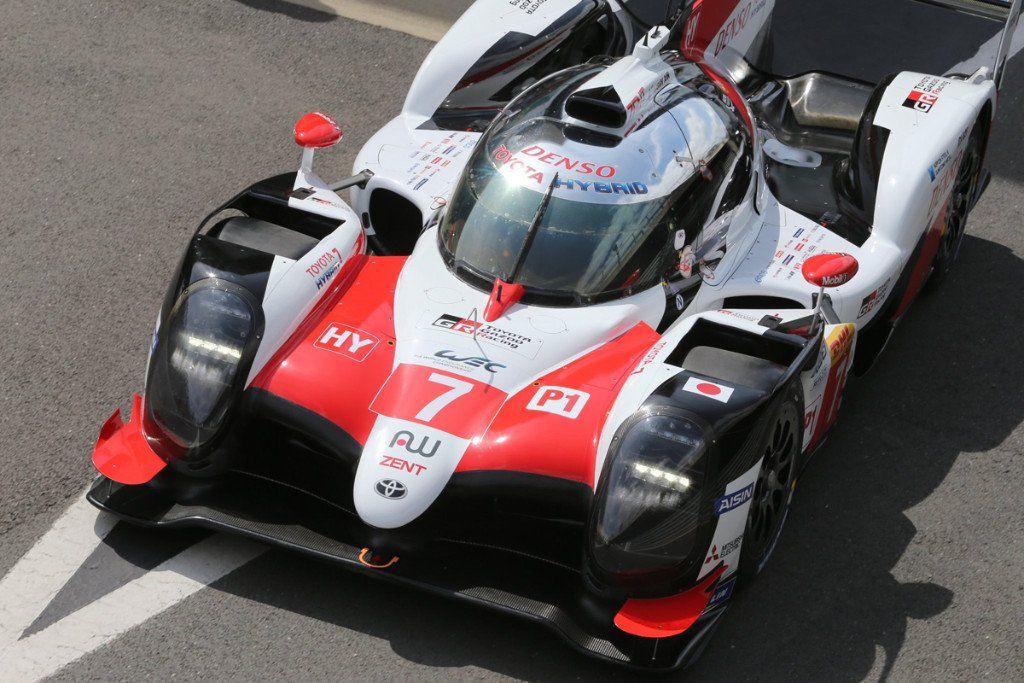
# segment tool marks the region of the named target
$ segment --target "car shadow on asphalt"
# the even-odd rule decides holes
[[[283,0],[234,0],[237,2],[253,9],[283,15],[289,18],[312,23],[325,23],[333,21],[338,18],[335,13],[325,6],[322,10],[310,5],[320,3],[310,2],[300,4]]]
[[[910,545],[927,541],[906,514],[943,483],[959,455],[996,449],[1024,417],[1024,398],[1015,384],[1024,371],[1024,357],[1006,352],[1019,344],[1019,326],[1001,323],[1022,320],[1021,300],[1013,288],[1024,279],[1024,262],[1001,244],[968,236],[957,268],[941,289],[922,298],[903,321],[889,347],[872,372],[850,385],[835,433],[803,474],[783,538],[762,577],[738,594],[703,657],[689,674],[707,680],[860,680],[869,674],[884,678],[901,650],[909,620],[931,618],[945,611],[955,596],[949,588],[930,582],[900,582],[893,570]],[[217,589],[388,641],[396,654],[419,665],[444,668],[470,665],[521,679],[632,678],[630,672],[584,658],[540,626],[353,574],[338,568],[275,550],[213,586]]]

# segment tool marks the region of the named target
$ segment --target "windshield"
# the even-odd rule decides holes
[[[564,114],[566,98],[604,66],[591,64],[547,78],[517,100],[496,120],[475,149],[438,229],[442,254],[456,274],[488,290],[495,278],[524,285],[526,297],[557,305],[580,304],[624,296],[653,287],[679,270],[683,247],[697,240],[706,226],[738,204],[748,186],[750,153],[746,135],[736,115],[719,104],[718,91],[696,68],[680,63],[679,70],[686,78],[666,100],[668,107],[653,112],[639,128],[622,138],[582,126]]]
[[[663,256],[673,224],[670,197],[620,204],[581,202],[553,195],[545,210],[535,238],[515,280],[526,287],[578,299],[591,298],[612,291],[649,286],[658,281],[663,265]],[[485,278],[509,279],[548,185],[535,188],[508,181],[488,156],[475,162],[454,196],[443,225],[445,245],[458,265],[467,266]],[[599,177],[593,184],[606,194],[633,192],[633,196],[650,194],[644,182],[600,182]],[[545,174],[556,188],[565,190],[568,183],[588,182],[556,179],[550,174]]]

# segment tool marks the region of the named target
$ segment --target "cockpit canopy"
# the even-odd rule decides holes
[[[451,268],[462,278],[488,290],[495,277],[524,285],[526,300],[553,305],[578,305],[630,295],[678,275],[683,245],[693,248],[708,238],[711,225],[719,236],[722,220],[741,203],[751,186],[752,136],[726,92],[699,67],[673,55],[656,91],[641,88],[630,102],[622,102],[632,118],[635,108],[644,107],[646,113],[628,127],[607,100],[612,88],[595,88],[614,61],[608,60],[567,69],[544,79],[514,100],[493,122],[476,148],[439,226],[441,250]]]

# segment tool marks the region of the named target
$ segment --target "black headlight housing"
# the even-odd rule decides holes
[[[588,564],[591,577],[600,585],[635,596],[665,594],[680,582],[693,560],[701,519],[701,507],[710,450],[714,443],[710,426],[698,416],[674,406],[646,406],[623,424],[612,441],[591,519],[589,532]]]
[[[181,461],[198,466],[215,447],[223,436],[250,369],[264,331],[264,318],[261,305],[250,290],[214,276],[192,283],[180,295],[162,324],[150,361],[146,387],[144,429],[149,442],[156,452],[170,462]]]

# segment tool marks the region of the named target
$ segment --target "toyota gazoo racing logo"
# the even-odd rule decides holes
[[[506,368],[507,365],[493,361],[486,357],[482,356],[463,356],[451,350],[441,350],[434,354],[435,358],[442,359],[456,365],[462,365],[474,368],[481,368],[492,374],[496,373],[500,369]]]
[[[387,478],[379,480],[375,485],[375,491],[381,496],[387,499],[395,500],[400,499],[405,497],[408,491],[406,485],[394,479]]]
[[[411,432],[407,430],[400,430],[392,438],[389,445],[392,449],[397,446],[402,447],[410,453],[419,455],[426,458],[433,457],[437,452],[441,444],[440,440],[425,436],[419,439]]]
[[[444,329],[452,333],[471,337],[475,340],[516,352],[531,358],[535,357],[540,347],[542,342],[518,333],[504,329],[488,324],[447,314],[443,314],[435,319],[429,326]]]

